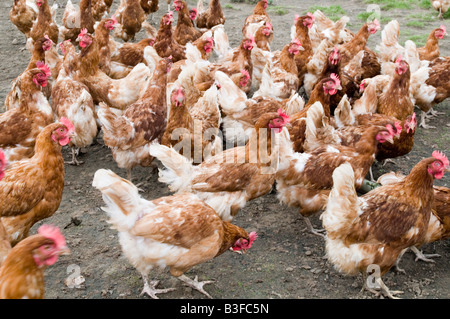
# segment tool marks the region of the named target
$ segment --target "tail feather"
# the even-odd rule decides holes
[[[196,8],[197,10],[197,14],[203,13],[205,10],[203,2],[203,0],[198,0]]]
[[[218,93],[218,99],[221,110],[227,115],[242,112],[246,107],[247,96],[231,79],[228,75],[220,71],[215,71],[215,80],[220,86]]]
[[[212,29],[213,33],[214,45],[214,50],[218,56],[218,60],[220,61],[228,52],[232,50],[230,46],[228,35],[226,34],[223,23],[219,25],[215,26]]]
[[[385,26],[381,33],[381,43],[376,46],[376,50],[378,50],[380,54],[382,62],[390,62],[395,60],[398,54],[403,54],[403,48],[398,44],[399,36],[399,24],[397,20],[392,20]]]
[[[113,112],[105,103],[101,102],[97,111],[98,121],[99,121],[103,131],[103,137],[105,144],[109,147],[122,147],[132,138],[134,134],[134,130],[133,125],[128,119]]]
[[[347,125],[351,125],[355,124],[355,120],[350,103],[348,100],[347,95],[344,95],[335,110],[335,114],[334,119],[335,117],[336,124],[338,127],[342,127]]]
[[[353,108],[353,114],[358,115],[356,114],[376,113],[377,109],[378,99],[378,97],[376,93],[376,83],[371,81],[365,89],[363,96],[354,103]]]
[[[137,187],[127,180],[122,178],[110,170],[102,169],[98,169],[94,175],[92,186],[101,191],[106,207],[101,208],[107,213],[110,218],[110,222],[120,231],[128,230],[133,226],[141,211],[140,207],[145,203],[150,203],[139,195]]]
[[[166,168],[165,170],[159,170],[159,181],[168,184],[169,190],[176,192],[191,191],[191,183],[193,175],[193,168],[192,161],[180,154],[172,148],[156,143],[152,143],[149,151],[151,155],[161,161]]]
[[[321,216],[323,225],[327,232],[327,236],[334,239],[341,234],[344,236],[347,235],[345,229],[351,225],[353,220],[357,217],[358,207],[358,199],[355,187],[355,180],[353,168],[350,164],[344,163],[335,169],[332,176],[333,178],[333,186],[329,196],[327,207]]]
[[[304,107],[305,103],[304,99],[297,93],[294,91],[292,91],[291,97],[287,100],[283,108],[284,111],[290,116],[301,111]]]

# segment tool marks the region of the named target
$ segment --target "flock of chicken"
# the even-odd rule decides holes
[[[200,0],[196,8],[189,9],[184,0],[174,0],[173,7],[179,16],[175,27],[172,10],[162,16],[158,30],[147,22],[147,16],[158,10],[158,0],[121,0],[115,14],[108,16],[113,0],[81,0],[78,9],[68,0],[61,26],[55,22],[55,7],[50,7],[47,0],[15,0],[9,18],[27,38],[27,47],[32,55],[28,67],[13,82],[0,118],[0,298],[44,298],[44,269],[69,250],[59,229],[50,225],[41,226],[36,235],[29,236],[30,227],[58,211],[64,187],[64,162],[60,148],[67,145],[72,148],[72,165],[83,164],[77,158],[78,150],[92,144],[100,132],[118,167],[127,169],[128,181],[109,170],[100,169],[94,174],[93,187],[101,191],[111,223],[117,228],[122,249],[129,261],[142,275],[145,293],[154,298],[173,289],[159,289],[147,276],[153,266],[169,267],[171,274],[209,297],[203,286],[208,283],[188,278],[184,272],[229,250],[247,251],[258,236],[231,223],[232,219],[247,202],[275,190],[281,203],[298,208],[311,232],[324,238],[328,260],[342,273],[367,275],[368,268],[379,267],[378,292],[394,298],[380,277],[395,265],[409,247],[423,260],[429,261],[416,247],[450,236],[450,192],[448,188],[432,186],[434,179],[441,179],[450,162],[442,152],[435,151],[415,166],[407,176],[391,173],[381,176],[375,189],[367,190],[365,178],[375,160],[384,161],[407,154],[412,150],[417,123],[414,106],[422,111],[420,125],[428,129],[426,120],[436,114],[432,107],[447,98],[450,91],[450,57],[440,57],[438,41],[447,35],[444,24],[430,32],[425,48],[419,48],[411,41],[399,45],[399,23],[394,19],[383,28],[381,41],[374,51],[367,46],[368,37],[382,29],[376,19],[365,23],[356,34],[346,28],[347,16],[333,23],[320,11],[296,17],[291,30],[291,38],[281,51],[272,51],[270,47],[275,31],[267,12],[268,0],[260,0],[243,24],[241,43],[236,49],[231,47],[224,27],[225,19],[219,0],[211,0],[206,10]],[[159,171],[159,180],[167,184],[174,195],[150,201],[144,199],[131,181],[133,166],[152,166],[156,157],[166,168]],[[313,229],[308,217],[320,213],[324,230]],[[137,43],[130,42],[142,28],[148,36]]]

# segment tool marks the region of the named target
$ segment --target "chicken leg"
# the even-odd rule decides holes
[[[142,291],[140,295],[142,295],[145,293],[149,296],[154,299],[160,299],[155,295],[161,293],[165,293],[176,290],[174,288],[160,289],[156,289],[157,284],[158,286],[159,281],[152,281],[149,283],[147,274],[141,274],[142,278],[144,282],[144,286]]]
[[[72,161],[68,162],[65,162],[66,164],[79,166],[80,165],[84,163],[85,162],[77,160],[76,156],[79,154],[79,148],[72,147],[71,149],[72,153]]]
[[[300,214],[300,215],[303,219],[305,222],[307,226],[307,229],[313,234],[325,238],[325,235],[321,233],[325,232],[325,229],[315,229],[312,224],[309,218],[304,216]]]
[[[208,298],[213,299],[203,288],[204,285],[207,284],[213,283],[213,281],[203,281],[199,282],[198,280],[198,276],[194,276],[196,277],[193,279],[191,279],[184,274],[176,278],[182,281],[187,285],[192,288],[207,296]]]

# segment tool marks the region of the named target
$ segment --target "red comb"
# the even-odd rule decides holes
[[[74,132],[75,130],[74,126],[70,120],[65,117],[63,117],[58,121],[63,124],[67,127],[70,132]]]
[[[78,38],[80,38],[87,34],[88,31],[87,28],[83,28],[78,36]]]
[[[0,148],[0,180],[4,177],[5,173],[4,172],[6,168],[7,162],[5,158],[5,156],[2,150]]]
[[[437,151],[434,151],[431,156],[438,160],[440,160],[443,164],[446,169],[449,165],[449,161],[447,157],[441,152]]]
[[[38,228],[38,234],[39,234],[47,238],[52,239],[57,247],[62,247],[66,246],[66,243],[64,235],[60,232],[59,228],[55,226],[47,224],[44,224]]]
[[[283,118],[283,120],[286,124],[289,123],[290,119],[289,115],[280,108],[277,112],[279,116]]]
[[[294,39],[291,43],[297,44],[298,46],[302,46],[300,40],[296,38],[297,39]]]
[[[334,73],[333,72],[330,76],[335,82],[337,86],[341,84],[339,83],[341,83],[338,75]]]
[[[242,74],[249,77],[249,73],[246,69],[242,69],[241,71],[241,75]]]
[[[397,137],[400,136],[400,135],[402,131],[402,127],[400,123],[401,122],[395,122],[395,127],[397,131],[396,135]]]
[[[258,237],[257,233],[255,232],[251,232],[249,235],[249,242],[247,246],[247,249],[251,248],[251,247],[253,243]]]
[[[40,61],[36,62],[37,69],[38,68],[45,73],[46,77],[50,77],[51,76],[51,72],[49,68],[44,62]]]

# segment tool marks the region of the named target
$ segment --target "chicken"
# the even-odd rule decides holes
[[[339,78],[333,73],[327,78],[322,79],[321,81],[317,83],[308,101],[302,110],[292,115],[291,120],[291,126],[289,129],[290,139],[293,143],[293,148],[295,152],[303,152],[303,147],[305,128],[304,118],[306,117],[309,108],[316,102],[320,102],[324,110],[324,114],[327,118],[331,118],[330,109],[330,96],[336,94],[338,90],[342,89]]]
[[[266,10],[266,9],[268,5],[268,0],[261,0],[259,1],[258,1],[253,11],[253,13],[246,18],[242,29],[242,33],[245,37],[247,35],[247,31],[248,25],[253,23],[257,23],[261,21],[264,21],[271,24],[271,20]]]
[[[29,33],[37,19],[39,8],[34,0],[15,0],[9,13],[10,21],[15,25],[20,32],[22,32],[28,39]]]
[[[439,43],[437,42],[445,37],[443,36],[448,35],[448,34],[444,25],[441,25],[440,27],[433,30],[430,34],[427,39],[426,44],[424,47],[417,48],[419,55],[420,60],[426,60],[431,61],[440,56],[439,47]]]
[[[143,63],[138,63],[127,76],[121,79],[112,79],[98,68],[99,58],[98,45],[94,37],[87,33],[82,31],[79,36],[79,40],[82,47],[76,67],[74,79],[84,84],[89,88],[89,92],[92,96],[95,104],[102,102],[106,103],[108,106],[123,110],[132,103],[136,102],[141,95],[141,90],[146,87],[150,74],[150,69]]]
[[[195,23],[198,28],[202,28],[211,29],[215,26],[220,25],[224,25],[226,20],[219,0],[210,0],[209,7],[204,11],[203,0],[198,0],[197,6],[196,11],[197,9],[197,15],[195,19]]]
[[[221,116],[217,99],[217,87],[213,84],[203,95],[191,109],[187,109],[186,102],[185,93],[181,85],[177,90],[172,90],[171,99],[171,105],[167,127],[161,140],[161,144],[167,146],[177,147],[180,153],[189,159],[192,159],[194,163],[198,164],[210,156],[212,150],[214,150],[218,147],[222,148],[222,139],[217,138],[221,121]]]
[[[313,228],[308,217],[326,208],[328,198],[332,185],[331,172],[342,163],[349,162],[355,170],[357,175],[355,185],[357,189],[362,186],[364,179],[373,163],[378,144],[387,142],[393,144],[393,136],[389,129],[383,126],[370,126],[364,133],[354,147],[335,145],[330,145],[319,147],[307,153],[294,152],[292,144],[287,133],[282,136],[280,148],[281,160],[276,175],[277,194],[279,201],[290,206],[299,207],[301,216],[305,219],[309,230],[314,234],[321,235],[318,231]]]
[[[422,246],[439,240],[444,240],[450,237],[450,226],[448,222],[448,219],[450,215],[450,188],[433,185],[434,197],[434,201],[433,201],[429,224],[427,230]],[[398,183],[400,181],[404,180],[405,176],[401,173],[397,172],[390,172],[384,174],[377,179],[377,183],[381,185],[385,185]],[[416,261],[420,260],[434,263],[433,257],[438,257],[441,255],[433,254],[424,254],[417,248],[420,244],[411,247],[411,249],[416,255]],[[397,270],[399,270],[398,266],[399,260],[397,260]]]
[[[282,99],[290,97],[292,91],[298,92],[300,85],[297,66],[295,60],[295,58],[303,48],[299,40],[295,38],[291,43],[285,45],[281,51],[273,52],[271,59],[266,65],[261,80],[261,84],[258,91],[254,93],[254,96],[267,96]]]
[[[177,24],[173,33],[173,37],[178,44],[185,46],[189,42],[193,42],[202,36],[203,32],[195,28],[190,18],[189,9],[186,2],[182,0],[174,0],[175,11],[177,11],[178,15]]]
[[[37,233],[25,239],[12,249],[0,268],[0,299],[44,299],[45,293],[44,270],[58,261],[59,256],[70,254],[70,250],[67,246],[64,236],[57,227],[45,224],[39,227]]]
[[[53,85],[51,97],[53,113],[59,118],[65,117],[71,121],[74,126],[75,135],[71,139],[69,146],[72,150],[72,161],[67,163],[73,165],[79,165],[83,163],[76,158],[80,148],[87,147],[92,144],[98,132],[95,110],[93,100],[90,94],[87,86],[73,79],[73,75],[70,69],[70,55],[66,53],[65,66],[60,75]],[[70,44],[72,50],[74,50],[73,44]],[[70,50],[68,47],[66,50]]]
[[[323,42],[324,39],[328,40],[331,44],[333,46],[348,42],[355,36],[347,29],[345,27],[350,18],[346,16],[341,17],[340,19],[334,22],[323,14],[320,10],[316,10],[313,14],[315,18],[315,23],[309,30],[309,34],[313,48],[315,54],[319,49],[319,44]]]
[[[307,96],[310,96],[315,86],[320,79],[320,78],[329,58],[331,53],[334,48],[332,42],[325,38],[319,45],[313,56],[309,60],[306,64],[306,72],[303,79],[303,87]]]
[[[37,19],[30,32],[29,35],[26,46],[31,53],[33,46],[34,42],[46,35],[54,42],[52,43],[58,43],[59,30],[57,25],[54,20],[47,0],[36,0],[36,4],[39,8]]]
[[[414,88],[413,93],[416,105],[422,110],[420,126],[426,129],[434,127],[426,124],[425,119],[442,113],[437,112],[433,110],[433,107],[446,99],[450,96],[450,57],[439,57],[430,62],[431,63],[427,67],[416,72],[424,71],[413,79],[412,87]],[[432,113],[429,116],[428,113]]]
[[[135,66],[139,63],[146,63],[144,56],[144,51],[147,46],[153,46],[155,39],[151,38],[145,38],[136,43],[125,43],[120,46],[116,51],[111,53],[111,61],[114,62],[120,63],[126,66]]]
[[[159,29],[153,45],[159,56],[163,57],[167,57],[172,56],[172,62],[177,62],[177,61],[186,59],[185,48],[184,46],[177,43],[173,37],[172,24],[174,20],[172,11],[163,15],[160,22],[160,27]]]
[[[100,21],[105,18],[106,18],[109,13],[113,0],[93,0],[92,3],[91,7],[92,11],[92,15],[95,21]]]
[[[48,37],[44,37],[37,40],[34,44],[32,55],[30,61],[28,65],[22,74],[12,81],[11,85],[11,89],[8,93],[5,100],[5,110],[7,111],[13,108],[19,107],[20,103],[20,97],[24,88],[22,88],[22,83],[20,80],[21,76],[25,74],[28,71],[37,67],[36,63],[40,63],[45,62],[45,53],[52,47],[52,41]],[[42,91],[46,97],[48,94],[48,87],[50,86],[49,92],[51,92],[50,78],[50,73],[48,73],[48,78],[46,83],[44,87],[42,87]]]
[[[443,16],[447,11],[450,6],[450,1],[448,0],[430,0],[430,2],[432,6],[435,10],[439,11],[438,19],[443,19]]]
[[[365,49],[367,42],[368,38],[371,34],[375,34],[380,28],[379,21],[375,18],[372,22],[368,23],[367,22],[363,25],[355,36],[348,42],[339,46],[339,50],[341,58],[340,63],[341,68],[345,67],[350,60],[359,52]]]
[[[390,82],[378,99],[378,105],[377,112],[383,114],[395,117],[399,120],[403,120],[414,113],[414,106],[410,96],[410,78],[411,74],[409,64],[400,56],[396,59],[395,66],[395,72]]]
[[[142,97],[132,104],[128,106],[122,116],[119,116],[110,110],[108,106],[102,103],[97,113],[103,130],[103,138],[105,143],[112,151],[113,157],[120,168],[125,168],[130,181],[132,168],[138,165],[144,166],[151,166],[153,158],[149,153],[149,148],[152,142],[156,141],[160,142],[166,128],[167,122],[167,108],[166,97],[167,73],[170,68],[170,63],[169,59],[161,59],[152,75],[152,76]]]
[[[221,87],[218,93],[218,99],[221,111],[224,115],[222,129],[225,134],[226,141],[232,145],[245,145],[250,137],[255,124],[261,115],[270,112],[276,112],[281,108],[289,117],[298,112],[304,107],[305,103],[303,99],[298,93],[294,93],[288,99],[280,100],[274,98],[261,96],[248,99],[245,93],[223,72],[217,71],[215,74],[216,83]]]
[[[117,22],[114,16],[113,18],[109,19],[109,18],[101,20],[97,25],[95,29],[95,37],[98,47],[99,59],[99,63],[98,65],[100,70],[102,70],[105,74],[110,75],[111,73],[111,63],[112,59],[110,47],[109,43],[110,41],[110,36],[109,32],[114,29]]]
[[[274,175],[278,161],[277,143],[271,141],[277,137],[279,131],[288,123],[288,116],[280,110],[277,112],[266,113],[260,117],[255,125],[255,130],[246,145],[228,149],[209,158],[197,166],[193,166],[192,162],[173,149],[159,144],[150,145],[150,154],[160,160],[167,169],[159,171],[159,181],[168,184],[170,190],[178,193],[193,192],[207,204],[211,206],[224,221],[231,221],[241,208],[245,206],[246,202],[270,192],[274,181]],[[275,136],[272,131],[267,129],[274,129]]]
[[[184,275],[189,269],[198,264],[208,261],[232,248],[236,251],[245,251],[250,248],[257,237],[255,232],[248,233],[243,229],[220,219],[213,209],[195,195],[188,193],[159,198],[151,201],[144,199],[139,195],[137,187],[130,182],[121,178],[111,171],[102,169],[94,173],[93,186],[102,192],[103,198],[107,206],[102,209],[109,215],[111,224],[119,231],[119,241],[123,252],[129,261],[141,275],[144,282],[144,287],[141,294],[147,293],[150,297],[157,299],[156,294],[169,292],[175,289],[156,289],[157,282],[149,282],[148,273],[154,267],[169,267],[171,274],[209,298],[213,298],[202,287],[212,281],[198,282],[197,277],[193,280]]]
[[[141,6],[144,11],[146,15],[151,15],[151,21],[153,17],[152,18],[153,13],[157,12],[159,8],[159,0],[141,0],[140,2]]]
[[[214,42],[211,31],[207,31],[198,39],[192,43],[186,43],[186,60],[180,60],[174,63],[168,76],[168,83],[175,82],[178,78],[183,69],[185,69],[188,64],[192,64],[198,61],[208,61],[212,54],[214,46]]]
[[[21,91],[19,101],[19,105],[1,114],[0,115],[0,147],[5,153],[7,161],[11,163],[17,161],[33,156],[35,147],[36,138],[44,126],[53,122],[53,113],[48,101],[39,88],[47,85],[48,78],[50,75],[50,71],[46,65],[41,62],[37,62],[38,67],[27,71],[19,77],[20,87]]]
[[[73,125],[69,120],[62,118],[59,122],[48,125],[43,129],[36,139],[35,151],[33,157],[11,164],[5,173],[5,177],[0,182],[0,196],[2,200],[0,204],[0,212],[1,220],[8,234],[10,242],[13,246],[28,236],[29,231],[34,224],[41,220],[52,216],[58,209],[61,201],[64,184],[64,163],[61,148],[69,143],[74,131]]]
[[[394,136],[394,144],[379,144],[378,151],[376,157],[377,161],[382,161],[394,158],[408,154],[412,149],[414,145],[414,137],[417,126],[416,113],[407,116],[407,118],[401,121],[394,117],[377,113],[373,113],[369,110],[363,113],[354,112],[355,109],[352,110],[349,102],[344,100],[338,107],[339,108],[337,116],[334,117],[335,122],[339,128],[346,129],[355,126],[380,125],[386,125],[390,124],[396,127],[396,131],[399,132],[398,136]],[[370,84],[365,91],[365,94],[369,92],[374,85]],[[376,100],[374,104],[376,105]]]
[[[383,282],[382,277],[395,263],[398,258],[408,248],[422,242],[425,236],[429,222],[433,200],[433,180],[442,178],[446,168],[444,164],[449,162],[445,156],[435,150],[432,157],[426,158],[414,166],[407,177],[403,181],[393,185],[381,186],[358,198],[355,188],[355,174],[350,164],[346,163],[336,168],[333,173],[333,187],[331,191],[326,209],[321,216],[323,225],[327,232],[326,241],[326,254],[328,259],[338,271],[354,276],[360,272],[366,277],[375,270],[377,274],[371,275],[373,287],[368,287],[365,280],[365,287],[372,291],[376,288],[388,297],[393,298],[396,292],[391,292]]]
[[[253,64],[251,56],[251,52],[255,45],[254,36],[247,37],[244,37],[241,42],[239,47],[232,51],[232,52],[228,57],[224,58],[216,63],[212,63],[208,69],[199,69],[199,71],[195,78],[196,85],[200,91],[204,91],[212,85],[214,81],[214,75],[216,71],[221,71],[228,75],[233,81],[239,87],[247,94],[249,93],[252,87],[252,82]]]
[[[307,71],[307,64],[313,56],[313,50],[311,41],[309,35],[309,29],[313,26],[315,19],[314,15],[312,13],[308,13],[307,15],[295,17],[295,22],[291,29],[291,40],[297,39],[299,40],[303,48],[295,57],[295,61],[297,66],[299,81],[300,79],[300,87],[303,83],[304,76]]]
[[[147,17],[143,9],[140,4],[140,0],[126,0],[125,5],[123,9],[119,14],[115,14],[118,23],[116,27],[114,32],[114,36],[119,38],[126,42],[134,40],[135,36],[141,29],[143,24],[146,20]]]

